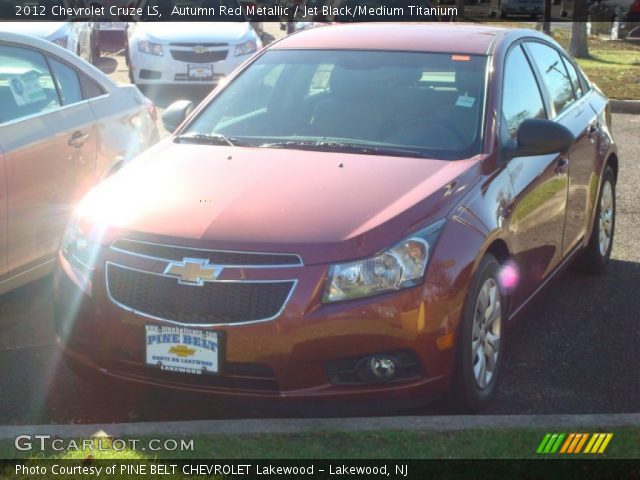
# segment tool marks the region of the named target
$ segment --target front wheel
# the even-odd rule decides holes
[[[460,328],[457,349],[456,368],[453,393],[456,397],[456,402],[465,410],[475,412],[482,410],[492,401],[495,394],[502,363],[505,342],[506,322],[506,299],[499,283],[500,263],[490,254],[486,254],[483,258],[471,282]]]
[[[597,202],[596,214],[590,239],[586,249],[576,263],[578,270],[588,273],[597,274],[602,273],[605,269],[610,257],[612,248],[615,228],[615,209],[616,205],[615,196],[615,176],[611,167],[607,166],[604,171],[603,177]]]

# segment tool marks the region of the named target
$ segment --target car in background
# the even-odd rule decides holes
[[[99,30],[102,32],[116,32],[124,34],[127,28],[127,22],[119,21],[99,21]]]
[[[45,40],[25,35],[0,31],[0,294],[49,273],[66,223],[75,204],[87,190],[158,140],[155,106],[132,85],[118,86],[99,70],[66,50]]]
[[[569,263],[593,273],[605,271],[613,244],[618,156],[612,135],[610,103],[555,40],[539,32],[476,25],[384,23],[361,23],[308,29],[281,39],[257,54],[188,115],[188,100],[169,106],[162,118],[171,135],[86,194],[67,228],[54,281],[55,329],[68,360],[91,377],[103,375],[140,384],[264,402],[349,402],[356,405],[383,402],[425,402],[453,388],[454,399],[469,410],[480,410],[494,398],[509,342],[509,325]]]
[[[216,85],[258,50],[262,47],[262,40],[246,17],[240,17],[247,21],[231,22],[146,22],[130,23],[127,30],[126,55],[131,82],[141,87],[162,84],[209,84]],[[209,0],[208,6],[223,4],[227,6],[240,8],[240,4],[235,0]]]
[[[489,16],[492,17],[498,16],[503,19],[509,16],[528,16],[534,18],[536,18],[542,14],[543,8],[544,0],[489,0]]]
[[[22,34],[31,35],[50,41],[75,54],[90,63],[95,63],[100,56],[99,37],[97,23],[90,21],[80,21],[76,22],[0,22],[0,31],[13,32]]]

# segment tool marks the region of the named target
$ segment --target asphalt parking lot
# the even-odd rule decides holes
[[[640,217],[640,137],[640,115],[614,115],[614,133],[620,148],[620,171],[617,195],[617,221],[612,263],[603,277],[584,277],[570,271],[562,274],[510,329],[504,372],[497,400],[486,414],[640,413],[640,244],[638,240]],[[87,383],[74,375],[60,358],[53,334],[51,283],[48,278],[0,297],[0,424],[103,423],[117,422],[290,416],[288,412],[267,410],[257,405],[226,405],[218,400],[163,392],[104,387]],[[107,48],[99,66],[118,81],[126,81],[126,67],[115,43]],[[174,90],[150,93],[160,107],[165,107],[172,99],[186,97],[196,100],[207,92]],[[445,405],[436,404],[406,412],[412,414],[434,414],[451,413]],[[312,405],[307,414],[314,414]]]

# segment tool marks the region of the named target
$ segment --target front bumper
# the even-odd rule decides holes
[[[447,389],[452,369],[454,352],[452,339],[460,312],[444,299],[436,287],[428,284],[399,292],[381,295],[367,299],[328,305],[319,303],[327,268],[323,266],[306,266],[279,270],[276,275],[296,276],[298,283],[284,308],[275,319],[251,323],[202,327],[208,330],[221,332],[224,339],[221,375],[197,375],[162,371],[145,364],[145,325],[167,325],[161,320],[124,309],[113,302],[107,289],[104,269],[95,271],[90,293],[82,291],[72,279],[73,271],[61,255],[55,277],[55,329],[64,352],[74,364],[90,375],[100,374],[141,385],[212,394],[225,397],[272,399],[277,401],[318,400],[370,401],[375,400],[429,400],[439,396]],[[336,366],[354,364],[360,359],[380,353],[391,353],[415,359],[416,363],[407,375],[387,382],[335,381]],[[134,268],[152,269],[158,261],[136,258],[133,263],[130,256],[109,251],[110,261],[127,262]],[[257,275],[272,279],[276,273],[267,268],[251,272],[238,268],[237,276]]]
[[[175,46],[165,46],[163,55],[159,56],[147,54],[139,51],[135,43],[131,45],[129,66],[135,85],[155,85],[178,84],[184,85],[201,84],[216,85],[243,63],[252,54],[234,56],[234,46],[216,48],[215,52],[198,55],[191,47]],[[190,75],[189,65],[199,65],[205,68],[212,68],[213,76],[208,78],[200,78]],[[226,55],[224,59],[219,58]]]

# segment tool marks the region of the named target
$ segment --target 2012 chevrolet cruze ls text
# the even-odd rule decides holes
[[[319,27],[291,35],[258,53],[189,115],[189,102],[177,102],[165,112],[164,121],[175,132],[91,191],[82,201],[66,231],[56,278],[56,328],[64,351],[76,367],[143,384],[232,396],[287,400],[427,400],[451,389],[459,401],[472,411],[482,408],[494,396],[502,362],[508,324],[554,275],[576,260],[585,271],[602,272],[610,255],[613,237],[618,159],[612,136],[609,102],[553,40],[534,31],[475,26],[360,24]]]

